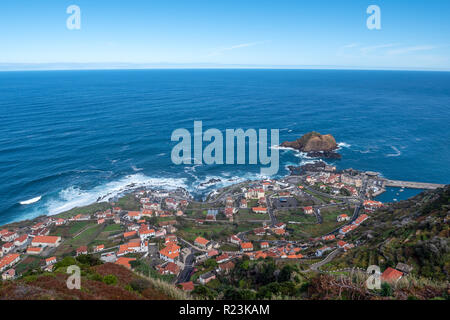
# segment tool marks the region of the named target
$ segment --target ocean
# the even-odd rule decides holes
[[[131,186],[185,187],[197,197],[202,197],[216,188],[247,179],[259,179],[260,165],[176,165],[171,162],[171,150],[176,143],[170,140],[172,130],[185,128],[192,132],[194,121],[202,120],[204,129],[280,129],[280,141],[293,140],[310,131],[333,134],[340,146],[341,160],[326,161],[338,167],[377,171],[387,178],[438,183],[450,183],[450,72],[436,72],[315,70],[111,70],[107,71],[60,71],[0,72],[0,225],[45,214],[55,214],[96,201],[100,197],[110,197],[126,191]],[[288,175],[287,166],[305,163],[312,160],[293,150],[280,150],[280,169],[277,176]],[[417,190],[404,191],[390,190],[380,197],[385,201],[400,200],[415,194]],[[202,184],[214,178],[222,181],[208,186]]]

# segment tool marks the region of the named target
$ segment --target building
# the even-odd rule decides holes
[[[381,280],[385,282],[392,283],[397,282],[403,275],[403,273],[393,268],[389,267],[382,273],[381,278]]]
[[[43,247],[28,247],[26,253],[32,255],[37,255],[39,254],[43,251]]]
[[[360,224],[369,218],[369,216],[365,214],[363,214],[359,216],[353,223],[354,225],[358,225]]]
[[[86,221],[90,219],[90,215],[87,215],[79,214],[75,216],[70,218],[69,221]]]
[[[12,251],[14,247],[14,243],[13,242],[9,242],[7,243],[2,246],[2,250],[3,254],[6,254]]]
[[[14,269],[10,268],[12,269],[10,269],[6,271],[2,274],[2,279],[5,280],[11,280],[15,278],[15,274],[16,274]]]
[[[120,257],[116,260],[115,264],[117,264],[126,267],[127,269],[131,269],[131,265],[130,263],[131,261],[135,261],[137,259],[133,258]]]
[[[253,251],[253,244],[250,242],[243,242],[239,245],[241,245],[241,250],[244,252]]]
[[[106,219],[102,218],[97,220],[97,224],[101,224],[105,223],[105,220]]]
[[[322,240],[326,241],[330,241],[335,239],[335,235],[333,234],[331,235],[324,236],[323,235]]]
[[[371,212],[376,210],[377,209],[382,207],[384,205],[381,202],[377,201],[369,200],[365,200],[363,204],[366,211],[370,211]]]
[[[178,276],[181,270],[181,268],[176,264],[172,262],[168,262],[161,265],[156,266],[157,270],[160,274],[167,275],[174,275]]]
[[[49,258],[48,258],[45,260],[46,266],[52,265],[53,264],[57,262],[57,261],[56,257],[51,257]]]
[[[238,245],[240,245],[241,241],[241,239],[235,235],[232,235],[229,240],[232,243]]]
[[[354,224],[350,224],[352,225],[347,225],[341,228],[339,232],[340,234],[344,235],[353,230],[356,229],[358,225]]]
[[[252,210],[255,213],[262,214],[266,214],[267,212],[267,208],[263,207],[253,207]]]
[[[199,280],[200,283],[204,285],[208,283],[210,281],[215,279],[216,277],[214,273],[212,272],[207,272],[207,273],[200,275]]]
[[[202,237],[197,237],[194,242],[194,246],[195,244],[196,246],[201,248],[206,249],[209,243],[210,242],[206,239]]]
[[[264,249],[265,248],[269,248],[269,243],[267,242],[262,242],[261,244],[261,248]]]
[[[8,232],[4,234],[3,234],[1,238],[3,242],[9,242],[13,241],[20,236],[15,232]]]
[[[117,259],[117,257],[115,253],[112,252],[109,252],[101,254],[100,260],[104,262],[104,263],[111,262],[109,263],[114,263]]]
[[[240,204],[240,208],[245,209],[248,207],[247,200],[245,199],[241,199]]]
[[[185,291],[189,292],[194,290],[194,283],[191,281],[188,282],[180,283],[177,285],[180,286],[183,291]]]
[[[82,255],[86,255],[88,254],[88,250],[87,246],[80,246],[80,247],[76,249],[76,256]]]
[[[399,262],[396,267],[396,269],[403,273],[404,274],[409,274],[413,269],[413,267],[404,263]]]
[[[67,222],[65,221],[67,220],[60,218],[56,220],[55,223],[56,226],[61,226],[65,224]]]
[[[28,239],[28,235],[26,234],[24,235],[23,235],[14,240],[14,245],[19,247],[24,245],[26,244]]]
[[[331,250],[333,248],[326,246],[323,247],[317,250],[315,254],[317,257],[321,257],[323,254],[324,253]]]
[[[93,251],[95,253],[97,253],[102,251],[106,248],[105,247],[102,243],[101,245],[94,246]]]
[[[346,214],[342,214],[337,217],[337,222],[349,221],[350,219],[350,217]]]
[[[174,243],[169,243],[166,247],[161,250],[160,251],[160,258],[168,262],[174,262],[178,260],[179,259],[180,251],[180,246]]]
[[[12,266],[20,260],[20,255],[16,253],[12,253],[5,256],[0,260],[0,272],[2,272],[6,269]]]
[[[217,272],[221,272],[226,274],[230,272],[233,268],[234,270],[235,264],[231,261],[226,262],[218,265]]]
[[[264,189],[260,188],[257,188],[253,189],[249,189],[245,194],[246,199],[255,199],[257,200],[265,196],[265,194]]]
[[[127,215],[126,216],[127,219],[130,220],[139,220],[141,217],[141,212],[139,211],[128,211]]]
[[[54,247],[58,247],[61,243],[61,237],[57,236],[35,236],[31,242],[32,246],[39,246],[46,247],[44,246]]]
[[[137,235],[137,231],[128,231],[130,232],[125,232],[123,235],[124,238],[127,239],[125,238],[130,238],[135,236]]]
[[[304,213],[309,215],[314,213],[312,206],[308,206],[303,208]]]
[[[219,264],[223,263],[230,260],[232,258],[226,253],[225,253],[217,257],[216,258],[216,262]]]

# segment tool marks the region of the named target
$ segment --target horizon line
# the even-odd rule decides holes
[[[80,71],[111,70],[165,70],[188,69],[253,69],[280,70],[344,70],[367,71],[407,71],[450,72],[450,68],[428,68],[406,67],[380,67],[358,66],[322,65],[283,65],[231,64],[209,63],[171,63],[167,62],[151,63],[108,62],[60,62],[26,63],[4,63],[0,62],[0,72],[14,72],[37,71]]]

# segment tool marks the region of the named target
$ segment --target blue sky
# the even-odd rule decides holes
[[[290,1],[240,0],[145,0],[140,1],[102,0],[15,0],[0,2],[0,64],[40,64],[44,63],[71,64],[102,63],[106,65],[125,63],[155,65],[202,66],[317,67],[450,70],[450,0],[421,1],[409,0],[372,1],[354,0],[341,1],[331,0]],[[68,30],[66,26],[67,7],[74,4],[81,8],[81,30]],[[369,5],[378,5],[381,10],[381,30],[370,30],[365,26],[368,15],[365,11]]]

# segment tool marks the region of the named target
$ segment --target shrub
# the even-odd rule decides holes
[[[130,285],[131,288],[136,291],[141,292],[145,290],[150,287],[150,282],[144,279],[134,279],[136,280],[132,280],[129,285]]]
[[[104,276],[102,281],[106,284],[109,285],[116,285],[117,283],[117,277],[114,275],[110,274],[105,276]]]
[[[383,282],[381,286],[381,295],[387,297],[392,295],[392,288],[390,284],[386,282]]]

